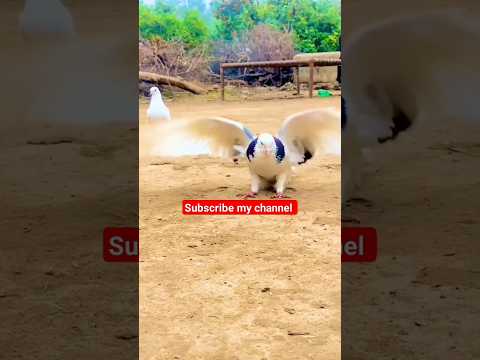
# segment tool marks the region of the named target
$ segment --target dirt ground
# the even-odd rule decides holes
[[[393,354],[405,354],[400,359],[474,359],[480,356],[477,340],[479,331],[468,324],[469,319],[478,319],[478,290],[479,275],[474,254],[478,254],[478,215],[480,211],[478,185],[478,159],[480,155],[479,130],[466,126],[462,129],[458,124],[453,135],[451,124],[407,133],[395,142],[384,146],[376,156],[376,161],[365,169],[365,178],[353,201],[342,212],[343,226],[372,226],[378,230],[379,256],[374,264],[342,264],[342,353],[350,359],[391,359]]]
[[[140,288],[140,354],[142,359],[276,359],[340,359],[340,157],[324,156],[297,173],[286,193],[299,201],[299,213],[296,217],[254,216],[185,217],[181,213],[181,200],[186,199],[236,199],[236,195],[249,190],[249,173],[244,160],[237,167],[230,161],[205,157],[165,159],[150,156],[145,146],[149,127],[146,117],[146,102],[140,105],[140,233],[141,241]],[[339,96],[327,99],[302,99],[219,102],[188,98],[167,103],[175,120],[204,115],[229,117],[243,122],[256,132],[266,131],[275,132],[287,115],[306,109],[340,105]],[[271,194],[262,192],[259,198],[269,198]]]

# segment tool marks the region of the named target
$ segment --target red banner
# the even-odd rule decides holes
[[[377,246],[377,231],[373,228],[362,228],[342,228],[341,232],[342,254],[342,262],[372,262],[376,260],[378,251]]]
[[[139,228],[113,228],[109,227],[104,229],[103,238],[103,257],[106,262],[139,262]]]
[[[184,200],[182,204],[182,213],[185,215],[296,215],[298,212],[298,204],[297,200],[280,199],[278,200]]]

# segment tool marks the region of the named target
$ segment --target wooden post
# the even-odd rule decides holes
[[[314,74],[314,62],[312,61],[310,61],[309,66],[309,97],[312,98],[313,98],[313,92]]]
[[[298,65],[295,69],[296,71],[296,83],[297,91],[297,95],[300,95],[300,90],[301,92],[300,85],[300,73]]]
[[[224,69],[222,65],[221,64],[220,71],[221,89],[221,100],[224,101],[225,99],[225,88],[224,73]]]

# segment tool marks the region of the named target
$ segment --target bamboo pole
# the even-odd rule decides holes
[[[300,85],[300,71],[299,71],[300,69],[298,65],[295,69],[296,71],[296,83],[297,91],[297,95],[300,95],[301,90]]]
[[[312,98],[313,98],[313,92],[314,74],[314,63],[312,60],[309,65],[309,97]]]
[[[221,90],[221,100],[224,101],[225,99],[225,85],[224,72],[224,68],[222,67],[220,68],[220,72]]]
[[[341,64],[341,61],[338,59],[326,59],[318,60],[312,59],[314,60],[293,60],[271,61],[248,62],[242,63],[222,63],[220,67],[227,68],[242,68],[269,67],[273,68],[278,67],[297,67],[295,66],[304,67],[308,67],[312,61],[315,66],[337,66]]]

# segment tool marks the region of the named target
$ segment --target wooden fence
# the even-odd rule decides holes
[[[314,68],[320,66],[336,66],[341,67],[341,60],[335,59],[324,59],[322,60],[294,60],[274,61],[256,62],[234,63],[222,63],[220,68],[221,88],[221,97],[223,102],[225,99],[225,81],[224,70],[228,68],[280,68],[293,67],[296,71],[297,93],[300,94],[300,82],[299,71],[300,67],[310,67],[309,82],[309,97],[313,98],[314,76]]]

